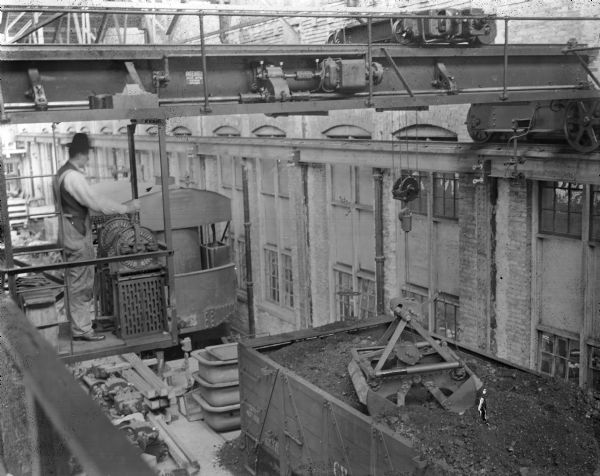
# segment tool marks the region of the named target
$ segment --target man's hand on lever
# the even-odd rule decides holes
[[[139,211],[141,207],[139,199],[135,199],[131,201],[126,205],[128,209],[127,208],[127,213],[129,214],[133,214]]]

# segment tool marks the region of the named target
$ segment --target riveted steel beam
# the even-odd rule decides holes
[[[169,45],[88,45],[84,48],[64,45],[20,45],[0,47],[0,76],[2,80],[6,115],[12,123],[82,120],[165,118],[177,116],[266,113],[283,115],[371,107],[378,109],[411,108],[446,104],[510,102],[600,97],[600,91],[591,88],[584,65],[595,55],[595,51],[584,51],[577,57],[563,53],[563,45],[495,45],[472,48],[431,47],[419,48],[386,44],[385,50],[372,44],[370,52],[366,45],[207,45],[202,49],[195,46]],[[48,99],[48,112],[36,111],[34,102],[25,96],[22,85],[27,82],[27,70],[33,66],[38,70]],[[435,81],[441,58],[453,78],[452,95]],[[128,66],[134,67],[145,95],[123,94],[128,82]],[[331,72],[324,65],[335,63],[342,87],[322,85]],[[157,74],[162,72],[168,60],[169,81],[156,83]],[[402,71],[403,82],[388,66],[390,58]],[[506,54],[510,59],[510,67],[505,73],[504,64]],[[357,60],[365,60],[364,72],[359,71]],[[105,102],[107,95],[116,100]]]

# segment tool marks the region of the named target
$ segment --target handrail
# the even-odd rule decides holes
[[[140,457],[139,453],[128,440],[125,434],[113,426],[99,407],[90,398],[67,370],[59,361],[49,345],[8,295],[4,294],[0,298],[0,363],[14,365],[21,376],[27,394],[34,405],[29,405],[27,422],[29,434],[34,438],[2,437],[1,446],[6,470],[20,475],[23,465],[31,466],[31,459],[37,460],[39,468],[37,474],[64,474],[56,469],[61,462],[64,468],[67,461],[58,461],[54,446],[57,435],[70,453],[75,457],[85,473],[90,476],[123,475],[153,475],[154,473]],[[14,412],[19,406],[27,408],[26,402],[16,400],[9,402],[14,407],[0,411],[0,421],[14,421]],[[8,379],[2,378],[3,393],[12,384],[18,385]],[[50,436],[49,431],[55,434]]]
[[[140,259],[157,258],[172,255],[174,251],[171,248],[170,250],[147,252],[128,255],[118,255],[110,257],[98,258],[83,260],[54,263],[50,264],[34,265],[22,267],[16,267],[0,266],[0,273],[5,273],[9,275],[15,275],[33,272],[37,272],[53,270],[64,269],[105,264],[117,262],[132,261]]]
[[[192,2],[185,4],[180,4],[175,7],[165,7],[164,4],[117,2],[86,2],[86,6],[76,5],[69,6],[53,1],[46,1],[38,0],[35,5],[8,4],[3,6],[3,11],[8,12],[82,13],[106,14],[104,13],[125,14],[165,15],[190,15],[194,16],[200,14],[218,16],[276,17],[354,18],[362,19],[367,18],[380,19],[409,17],[416,19],[447,19],[445,15],[425,14],[416,14],[409,11],[393,11],[347,7],[342,10],[322,8],[318,11],[306,9],[287,8],[270,9],[266,8],[232,5],[209,6],[204,2]],[[454,15],[453,19],[476,18],[493,18],[499,20],[506,20],[529,21],[533,20],[548,21],[575,20],[600,20],[598,16],[578,16],[574,15],[557,17],[538,15],[515,16],[507,15],[492,15],[483,13],[479,15]]]

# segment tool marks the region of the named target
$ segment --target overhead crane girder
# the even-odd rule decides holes
[[[398,45],[284,45],[205,45],[204,57],[197,45],[88,45],[84,46],[30,45],[0,46],[1,113],[3,122],[22,123],[116,119],[163,119],[178,116],[260,113],[279,115],[323,112],[339,109],[358,109],[370,107],[380,110],[421,108],[433,105],[507,103],[598,98],[600,94],[588,81],[586,66],[596,54],[591,50],[580,51],[579,58],[562,45],[493,45],[476,48],[431,47],[419,48]]]

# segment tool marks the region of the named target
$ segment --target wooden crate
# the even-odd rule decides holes
[[[59,326],[58,324],[52,325],[38,328],[38,330],[47,341],[52,346],[53,350],[58,351],[59,335]]]
[[[58,313],[53,299],[51,302],[43,304],[31,305],[26,305],[24,308],[26,316],[34,326],[39,327],[59,324],[59,320]]]

